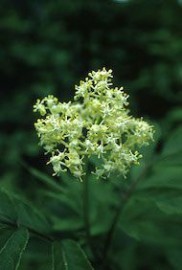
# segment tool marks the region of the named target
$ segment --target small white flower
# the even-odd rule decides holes
[[[107,70],[104,68],[96,72],[92,71],[85,80],[80,82],[80,85],[75,87],[76,91],[74,98],[75,102],[62,103],[56,98],[52,96],[45,97],[41,102],[39,99],[34,107],[34,111],[39,112],[42,118],[37,120],[35,126],[41,143],[47,152],[51,153],[51,157],[49,163],[51,163],[55,174],[68,170],[76,177],[81,179],[84,174],[84,159],[93,155],[102,159],[103,163],[101,168],[96,166],[95,173],[98,177],[102,177],[109,176],[112,171],[117,171],[125,175],[132,164],[137,164],[141,156],[136,149],[143,145],[148,143],[153,137],[153,127],[141,119],[136,119],[129,115],[128,104],[128,95],[123,92],[123,88],[112,88],[112,70]]]

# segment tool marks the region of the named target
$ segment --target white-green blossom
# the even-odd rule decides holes
[[[112,71],[104,69],[89,73],[85,81],[81,81],[79,85],[75,87],[76,91],[73,102],[63,103],[59,102],[57,98],[50,96],[46,97],[42,101],[38,100],[33,110],[40,113],[42,119],[38,119],[35,125],[41,144],[45,148],[46,152],[52,154],[49,163],[52,163],[54,173],[59,175],[60,172],[69,170],[74,176],[81,179],[84,174],[85,160],[93,155],[103,160],[101,167],[95,168],[95,173],[98,177],[109,176],[111,172],[116,171],[125,175],[132,164],[137,164],[141,156],[137,150],[141,146],[147,144],[153,137],[153,127],[141,119],[136,119],[129,115],[128,104],[128,95],[123,92],[123,88],[112,87]]]

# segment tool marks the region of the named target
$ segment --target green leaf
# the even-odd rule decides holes
[[[182,218],[174,214],[172,215],[167,214],[159,208],[155,200],[150,197],[139,194],[133,196],[126,204],[123,210],[120,220],[120,225],[127,234],[139,240],[143,241],[148,242],[162,246],[168,245],[169,246],[177,246],[182,247],[182,241],[181,243],[182,235],[181,227],[182,225]]]
[[[0,231],[0,250],[1,250],[7,241],[9,237],[13,234],[14,231],[13,230],[8,228],[9,229],[5,228],[1,228]]]
[[[170,166],[166,167],[158,164],[153,168],[151,176],[138,183],[137,188],[130,199],[129,199],[124,208],[121,219],[121,225],[124,231],[131,236],[140,240],[157,244],[164,246],[164,245],[175,246],[182,246],[181,240],[182,236],[181,225],[182,227],[182,201],[181,197],[182,193],[182,183],[181,179],[182,173],[182,168],[179,166]]]
[[[159,207],[159,209],[167,214],[175,214],[182,217],[182,198],[181,196],[179,197],[170,198],[167,200],[160,201],[162,200],[156,202],[158,207]]]
[[[1,269],[6,270],[17,270],[19,266],[22,255],[27,245],[29,237],[28,231],[24,228],[17,229],[8,239],[0,251],[0,263]]]
[[[151,191],[155,189],[156,194],[159,190],[161,195],[164,194],[164,190],[163,192],[162,189],[171,188],[177,188],[180,193],[182,189],[182,183],[181,179],[182,173],[182,167],[176,166],[171,166],[165,167],[161,166],[157,166],[153,168],[153,173],[148,177],[139,183],[137,189],[138,191],[147,192],[151,190]]]
[[[53,250],[52,255],[53,261],[52,270],[79,270],[93,270],[93,269],[85,254],[77,243],[71,240],[64,240],[66,241],[58,242],[54,242],[53,245]]]
[[[42,213],[35,208],[30,204],[27,203],[23,201],[18,198],[14,198],[14,202],[16,203],[17,216],[18,215],[17,223],[30,229],[32,229],[36,231],[37,232],[44,233],[48,233],[50,232],[50,228],[49,224],[47,220]]]
[[[162,154],[162,156],[167,156],[172,155],[176,153],[181,153],[182,156],[182,127],[180,127],[178,128],[171,134],[164,147]]]
[[[182,138],[182,127],[179,127],[170,135],[163,148],[161,155],[158,157],[157,162],[155,167],[160,168],[161,166],[165,170],[166,167],[171,166],[182,166],[182,142],[181,144]]]
[[[65,231],[70,231],[71,232],[79,230],[83,228],[82,207],[82,202],[80,194],[80,187],[79,183],[73,183],[71,186],[71,182],[69,186],[66,183],[65,192],[61,194],[57,194],[50,191],[44,191],[42,194],[49,203],[48,207],[50,207],[51,214],[50,217],[52,224],[52,228],[56,231],[62,232]],[[62,217],[64,218],[59,218]]]
[[[20,269],[23,270],[31,270],[33,267],[32,265],[34,264],[34,269],[40,270],[51,270],[52,264],[52,260],[51,256],[52,250],[52,242],[41,239],[43,238],[35,237],[31,234],[26,251],[22,259]]]
[[[0,190],[0,224],[13,225],[21,225],[40,233],[47,233],[50,231],[50,227],[48,222],[47,220],[42,213],[35,208],[29,203],[24,201],[17,196],[15,196],[12,194],[8,193],[3,190]]]
[[[80,218],[80,217],[75,216],[75,215],[71,217],[70,213],[67,213],[67,217],[66,215],[63,219],[61,219],[58,217],[52,217],[51,220],[53,224],[53,228],[55,232],[57,232],[62,233],[66,235],[66,234],[70,234],[70,235],[75,232],[80,231],[82,230],[83,226],[83,222]]]
[[[181,270],[182,264],[182,262],[181,249],[168,249],[166,252],[167,257],[169,261],[173,267],[173,269],[177,270]]]
[[[17,218],[17,214],[13,203],[9,196],[8,195],[5,191],[0,190],[0,223],[3,222],[15,222]]]
[[[30,166],[23,162],[22,161],[23,166],[27,169],[27,171],[37,179],[39,180],[43,183],[47,185],[57,191],[62,192],[64,191],[60,185],[56,182],[55,183],[55,179],[42,172],[37,169]]]
[[[181,200],[182,192],[182,183],[181,179],[182,173],[182,168],[179,166],[174,166],[170,167],[170,166],[165,168],[163,167],[159,167],[153,171],[153,172],[152,176],[140,183],[135,193],[136,196],[150,199],[154,201],[159,209],[167,214],[174,214],[178,216],[178,218],[182,219],[182,198]]]

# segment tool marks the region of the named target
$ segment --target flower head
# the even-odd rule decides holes
[[[141,156],[137,150],[141,146],[147,144],[153,137],[153,127],[141,119],[136,119],[129,115],[128,104],[128,95],[123,92],[123,88],[112,87],[112,71],[104,69],[89,73],[85,81],[81,81],[79,85],[75,87],[76,91],[73,102],[63,103],[59,102],[57,98],[49,96],[40,101],[39,99],[34,107],[34,111],[39,112],[42,119],[38,119],[35,125],[40,141],[47,153],[51,154],[50,162],[53,166],[54,174],[59,174],[60,172],[69,170],[74,176],[81,179],[84,174],[84,166],[86,157],[96,156],[102,160],[102,167],[95,167],[95,174],[99,177],[110,175],[111,172],[116,171],[125,175],[132,164],[137,164]]]

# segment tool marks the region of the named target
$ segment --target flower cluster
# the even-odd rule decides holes
[[[57,98],[50,96],[38,101],[34,107],[34,111],[39,112],[42,118],[37,121],[35,125],[40,141],[47,153],[52,154],[49,162],[53,165],[54,174],[59,174],[60,172],[69,170],[74,176],[81,179],[84,174],[84,166],[86,158],[96,156],[102,160],[102,166],[95,168],[95,174],[99,177],[108,176],[111,172],[116,171],[126,175],[129,168],[133,163],[137,164],[141,156],[136,149],[141,146],[148,143],[153,137],[153,127],[141,119],[136,119],[129,115],[128,104],[128,95],[123,92],[123,88],[112,87],[112,70],[107,70],[104,68],[95,72],[91,72],[85,80],[80,82],[79,86],[75,86],[76,92],[73,102],[63,103],[59,102]]]

